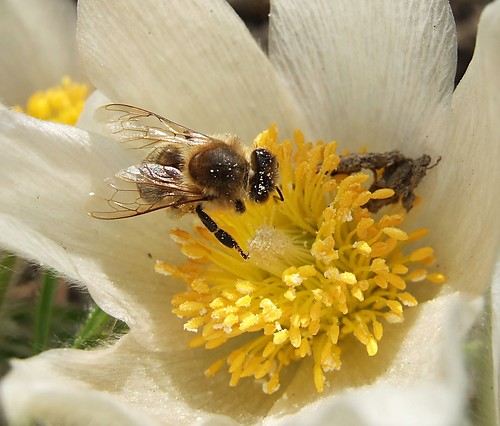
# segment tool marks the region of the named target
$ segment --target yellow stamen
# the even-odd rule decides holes
[[[66,124],[75,125],[82,110],[89,91],[88,85],[80,84],[71,81],[69,77],[64,77],[59,85],[55,86],[44,91],[38,91],[33,94],[28,101],[25,110],[19,106],[13,108],[20,112],[24,112],[30,116],[44,120]]]
[[[179,267],[158,261],[157,271],[185,281],[189,289],[173,297],[174,314],[186,319],[185,330],[201,330],[189,346],[217,347],[242,334],[247,334],[249,340],[207,369],[207,376],[214,375],[227,361],[231,386],[236,386],[242,378],[265,379],[263,390],[270,394],[279,388],[280,375],[290,363],[311,356],[314,362],[312,379],[318,392],[323,391],[327,378],[326,373],[340,368],[342,349],[346,337],[352,336],[365,347],[369,356],[377,355],[386,325],[403,321],[403,308],[417,305],[417,300],[407,290],[408,285],[426,280],[438,284],[445,282],[444,274],[428,272],[426,266],[434,261],[434,251],[429,247],[405,250],[407,246],[425,236],[426,230],[407,232],[400,227],[405,217],[402,208],[390,207],[391,214],[373,215],[362,206],[370,200],[390,197],[395,193],[390,189],[380,189],[372,193],[366,189],[370,178],[364,173],[331,177],[339,162],[335,143],[307,143],[300,132],[295,133],[293,142],[288,140],[278,143],[276,128],[272,127],[257,137],[254,146],[267,148],[277,156],[280,166],[281,188],[285,201],[272,200],[262,205],[248,205],[244,216],[219,211],[211,213],[220,227],[227,230],[251,256],[245,261],[237,252],[222,246],[209,232],[197,225],[194,235],[179,230],[173,231],[174,238],[188,258],[187,263]]]

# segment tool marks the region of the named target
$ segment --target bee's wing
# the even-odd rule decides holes
[[[138,184],[143,184],[157,186],[161,188],[169,189],[186,192],[190,192],[190,188],[186,185],[182,184],[183,177],[181,171],[174,167],[161,165],[154,163],[145,163],[138,166],[131,166],[118,172],[116,176],[126,181]]]
[[[196,203],[207,200],[206,196],[194,187],[183,183],[181,173],[177,168],[151,163],[147,163],[139,166],[132,166],[122,170],[116,175],[117,179],[108,179],[108,185],[111,192],[108,198],[99,196],[101,206],[104,201],[105,210],[93,211],[89,214],[96,219],[118,219],[136,216],[151,212],[159,209],[179,207],[186,204]],[[90,196],[97,198],[94,193]]]
[[[121,142],[131,143],[133,147],[140,149],[145,148],[153,148],[167,144],[184,144],[191,145],[204,144],[213,140],[213,138],[180,125],[152,112],[136,107],[124,104],[108,104],[97,109],[94,116],[97,122],[101,124],[110,135]]]

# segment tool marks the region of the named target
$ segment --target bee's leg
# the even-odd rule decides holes
[[[245,253],[231,235],[225,231],[219,228],[216,222],[203,210],[200,204],[196,208],[196,212],[201,221],[206,228],[215,235],[216,238],[224,245],[230,248],[236,249],[245,260],[248,259],[248,254]]]

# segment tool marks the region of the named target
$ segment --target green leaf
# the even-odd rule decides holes
[[[110,316],[97,306],[96,305],[90,313],[87,320],[81,329],[80,334],[75,339],[71,346],[73,348],[77,349],[88,348],[96,345],[100,341],[116,333],[125,333],[127,328],[125,324]]]
[[[37,354],[47,349],[53,309],[54,303],[54,299],[57,287],[57,277],[52,271],[46,270],[44,273],[41,289],[40,297],[37,308],[35,322],[35,329],[33,347],[33,353]]]

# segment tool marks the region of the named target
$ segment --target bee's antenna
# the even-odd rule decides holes
[[[275,189],[279,196],[280,201],[284,202],[284,197],[279,187],[277,186],[275,186]]]

